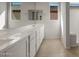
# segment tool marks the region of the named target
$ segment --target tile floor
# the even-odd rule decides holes
[[[47,39],[49,40],[45,40],[41,43],[43,44],[41,45],[39,50],[36,55],[36,57],[78,57],[79,55],[79,47],[74,48],[67,50],[63,47],[63,45],[59,39]]]

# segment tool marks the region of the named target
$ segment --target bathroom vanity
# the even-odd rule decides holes
[[[44,25],[42,24],[35,24],[31,25],[25,26],[12,30],[4,31],[6,32],[2,35],[0,35],[2,37],[3,35],[3,38],[0,38],[0,57],[34,57],[38,51],[41,44],[44,38]],[[3,31],[4,32],[0,32],[1,33],[5,32]]]

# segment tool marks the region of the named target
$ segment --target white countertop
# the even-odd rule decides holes
[[[41,25],[36,24],[38,25],[33,24],[35,25],[30,25],[21,27],[13,30],[4,30],[2,31],[1,29],[0,34],[0,51],[5,51],[6,49],[7,48],[11,46],[15,43],[18,43],[16,42],[22,39],[22,38],[27,36],[32,32],[35,30],[36,30],[37,26],[38,28],[42,25],[40,24]]]

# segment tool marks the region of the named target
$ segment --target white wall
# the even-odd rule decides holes
[[[60,36],[60,25],[59,20],[49,20],[48,22],[47,20],[45,31],[46,29],[46,39],[57,39],[58,38],[59,40]]]
[[[69,3],[62,2],[61,5],[61,26],[62,32],[61,30],[62,34],[61,32],[62,37],[62,41],[64,45],[65,48],[69,49],[70,47],[70,39],[69,35],[70,37],[69,26]]]
[[[14,20],[10,19],[9,22],[10,27],[9,25],[10,28],[15,28],[26,25],[37,23],[43,23],[45,26],[45,39],[54,39],[52,38],[56,39],[54,38],[59,38],[60,34],[60,24],[59,20],[50,20],[50,10],[49,3],[47,2],[37,2],[35,7],[35,3],[33,2],[23,2],[21,6],[21,20]],[[28,20],[29,19],[28,16],[28,10],[34,10],[32,9],[43,10],[43,20],[39,21],[41,20],[36,21]]]
[[[45,38],[47,39],[51,39],[55,38],[53,39],[59,38],[60,33],[59,29],[60,31],[60,24],[59,20],[50,20],[50,10],[49,3],[43,2],[45,3],[37,3],[37,7],[36,5],[37,8],[35,9],[43,10],[43,16],[44,16],[42,21],[41,22],[45,24]]]
[[[79,26],[78,28],[79,24],[79,7],[70,7],[70,33],[74,33],[77,37],[77,43],[79,43]]]
[[[12,9],[20,9],[21,5],[20,7],[11,7],[11,3],[8,3],[8,14],[9,16],[8,17],[9,21],[8,19],[9,23],[8,21],[9,25],[9,29],[20,27],[22,24],[21,22],[24,21],[20,19],[20,20],[15,19],[17,18],[12,19],[12,17],[11,13]]]
[[[22,6],[22,20],[23,20],[27,21],[24,23],[29,24],[31,24],[35,22],[30,20],[29,22],[28,17],[28,10],[34,9],[35,8],[38,10],[43,10],[43,20],[39,21],[35,21],[38,23],[43,23],[45,26],[45,39],[48,39],[59,38],[60,33],[59,29],[60,31],[59,27],[60,29],[59,20],[50,20],[50,10],[49,3],[47,2],[40,2],[36,3],[36,7],[35,6],[34,7],[35,3],[31,2],[33,3],[29,2],[31,3],[23,3]]]
[[[31,4],[31,8],[34,8],[34,6],[33,3],[29,4],[27,3],[27,5],[25,5],[24,6],[22,5],[20,7],[23,10],[21,11],[21,19],[20,20],[17,20],[15,19],[14,20],[11,18],[11,6],[10,7],[9,9],[10,9],[9,14],[10,17],[9,17],[9,28],[17,28],[17,27],[20,27],[29,24],[29,23],[27,19],[28,19],[28,15],[25,14],[28,14],[27,11],[24,11],[23,9],[28,9]],[[23,2],[23,4],[26,4]],[[10,5],[11,5],[11,4]],[[25,7],[24,7],[25,6]]]
[[[6,28],[6,27],[7,22],[6,24],[7,17],[6,19],[7,11],[7,3],[5,2],[0,2],[0,30],[1,30],[5,28]]]
[[[62,34],[61,32],[62,37],[62,41],[65,47],[66,47],[66,5],[63,3],[61,3],[61,30]]]

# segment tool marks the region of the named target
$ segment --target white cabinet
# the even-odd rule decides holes
[[[30,49],[29,53],[30,57],[31,57],[35,56],[36,52],[36,41],[35,36],[35,32],[32,32],[29,37],[30,42],[28,43],[30,43],[29,47],[30,45],[29,49]]]
[[[38,50],[41,44],[44,37],[44,26],[40,26],[42,27],[37,27],[37,28],[34,32],[33,30],[31,34],[29,34],[28,38],[29,36],[28,43],[29,41],[28,46],[29,50],[28,48],[29,54],[27,54],[31,57],[34,57]]]
[[[41,45],[43,38],[44,40],[44,26],[41,26],[40,31],[40,43]]]
[[[1,52],[0,53],[0,57],[5,57],[6,53],[5,51]]]
[[[44,37],[44,26],[37,26],[37,28],[35,27],[36,28],[32,30],[34,31],[29,32],[26,36],[27,37],[24,37],[18,41],[14,43],[14,44],[10,46],[6,49],[4,50],[6,51],[1,51],[0,53],[0,57],[34,57],[38,50],[41,44]]]
[[[40,33],[39,35],[40,31],[38,29],[36,32],[36,51],[38,51],[40,44]]]
[[[27,55],[27,50],[26,46],[27,48],[26,43],[26,39],[28,38],[22,38],[24,39],[20,40],[17,42],[12,46],[6,50],[6,57],[26,57]]]
[[[36,46],[36,50],[37,52],[41,44],[43,39],[44,39],[44,26],[42,26],[37,29],[39,30],[36,30],[36,44],[37,42]]]

